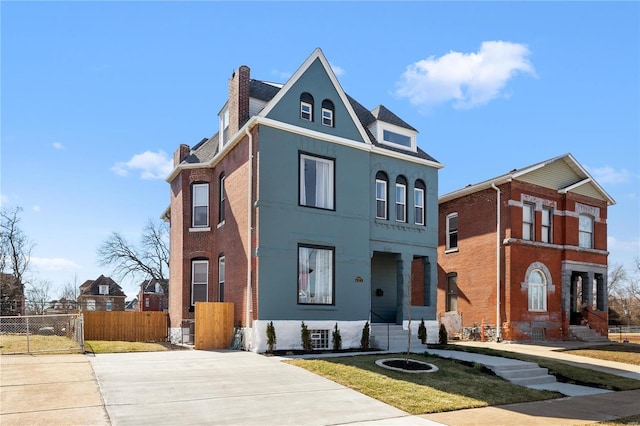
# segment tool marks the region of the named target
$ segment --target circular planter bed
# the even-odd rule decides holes
[[[416,360],[401,358],[389,358],[385,359],[380,359],[376,361],[376,365],[388,369],[408,373],[430,373],[438,371],[438,367],[432,364]]]

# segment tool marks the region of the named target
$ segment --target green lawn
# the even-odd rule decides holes
[[[412,414],[423,414],[521,402],[558,398],[561,394],[554,392],[531,389],[513,384],[494,375],[479,365],[467,365],[457,361],[426,355],[411,354],[411,358],[436,365],[440,369],[436,372],[430,373],[411,374],[393,371],[377,366],[374,362],[379,359],[404,356],[392,356],[388,355],[365,355],[317,359],[295,359],[286,362],[303,368]]]
[[[566,353],[598,359],[618,362],[636,365],[640,365],[640,344],[615,344],[605,345],[583,349],[566,351]]]

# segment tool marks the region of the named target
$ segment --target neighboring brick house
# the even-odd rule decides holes
[[[0,316],[12,316],[25,315],[25,305],[24,286],[15,277],[14,275],[0,272]]]
[[[587,323],[602,335],[607,336],[607,209],[615,202],[570,153],[460,189],[439,197],[438,296],[439,313],[456,312],[461,315],[463,326],[500,325],[498,337],[507,340],[569,339],[569,326]]]
[[[140,284],[140,291],[138,295],[138,302],[137,307],[139,311],[164,311],[168,310],[168,297],[164,290],[168,285],[168,280],[163,280],[163,281],[155,279],[147,279]]]
[[[81,311],[125,311],[125,300],[126,296],[121,287],[110,278],[102,275],[98,279],[85,281],[80,287],[80,294],[78,298],[79,307]]]
[[[166,215],[171,220],[170,301],[171,340],[180,340],[183,326],[193,319],[195,301],[222,301],[234,303],[234,323],[244,329],[247,350],[265,351],[267,322],[273,321],[277,333],[277,349],[300,348],[301,320],[313,331],[315,348],[331,347],[331,331],[338,323],[344,347],[359,347],[363,326],[368,321],[407,324],[408,318],[424,319],[436,328],[437,172],[443,166],[416,146],[417,131],[382,105],[370,111],[345,94],[322,51],[317,48],[284,85],[251,79],[249,67],[241,66],[229,80],[229,97],[219,112],[219,132],[192,147],[181,145],[174,156],[174,169],[169,177],[171,205]]]

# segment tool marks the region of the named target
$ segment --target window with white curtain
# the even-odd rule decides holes
[[[583,248],[593,248],[593,233],[594,221],[593,217],[589,215],[581,214],[579,217],[579,246]]]
[[[301,206],[313,207],[323,209],[334,210],[334,160],[312,156],[305,154],[300,154],[300,195],[299,202]]]
[[[380,171],[376,175],[376,218],[381,219],[387,219],[388,211],[387,205],[388,191],[387,187],[388,185],[388,177],[384,172]]]
[[[396,221],[399,222],[407,222],[407,212],[406,208],[407,200],[407,183],[406,179],[402,176],[398,176],[396,180]]]
[[[330,247],[300,244],[298,247],[298,304],[313,304],[332,305],[334,302],[334,248]]]
[[[414,193],[414,218],[415,224],[420,225],[425,225],[425,192],[426,186],[422,180],[418,180],[415,182]]]
[[[546,278],[542,271],[535,269],[529,274],[528,283],[528,307],[529,311],[547,311],[546,284]]]

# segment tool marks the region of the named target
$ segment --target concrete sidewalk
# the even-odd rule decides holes
[[[26,425],[106,425],[110,424],[93,370],[87,356],[79,354],[67,354],[63,355],[0,355],[0,422],[1,426]]]

